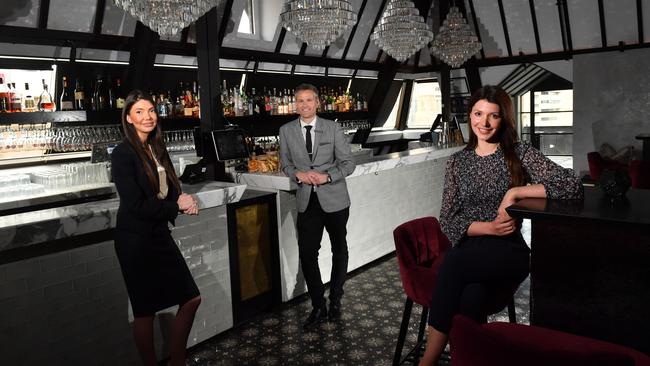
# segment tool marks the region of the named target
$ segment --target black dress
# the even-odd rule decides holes
[[[168,224],[173,223],[178,214],[178,206],[176,202],[179,194],[172,183],[168,182],[169,191],[166,198],[160,200],[153,191],[139,158],[130,143],[125,140],[112,151],[112,174],[120,199],[115,234],[115,248],[135,317],[150,316],[170,306],[182,304],[199,295],[199,291],[185,261],[171,235]],[[148,161],[156,178],[156,167],[154,161]]]

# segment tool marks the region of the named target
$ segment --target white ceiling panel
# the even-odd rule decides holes
[[[484,53],[486,57],[504,57],[508,56],[508,53],[499,10],[497,1],[474,1],[474,5],[477,17],[477,21],[481,37]]]
[[[135,31],[136,19],[131,16],[121,9],[115,6],[112,0],[106,1],[106,6],[104,12],[104,17],[102,25],[102,33],[105,34],[127,36],[133,36]]]
[[[518,0],[503,0],[503,6],[513,55],[517,55],[521,52],[525,54],[536,54],[537,52],[535,41],[533,24],[531,14],[529,2]]]
[[[28,27],[37,27],[38,15],[40,7],[40,0],[2,0],[2,10],[0,13],[0,24],[4,25]]]
[[[538,26],[540,41],[542,52],[552,52],[563,51],[562,41],[557,4],[557,0],[534,0],[535,10]]]
[[[92,32],[96,12],[97,0],[76,0],[73,6],[69,0],[50,0],[47,29],[81,32]]]
[[[617,45],[620,40],[627,44],[638,43],[636,0],[619,0],[617,1],[603,1],[604,5],[605,21],[607,33],[607,45]]]
[[[244,7],[244,0],[234,0],[231,12],[223,42],[223,46],[246,49],[266,51],[274,51],[281,28],[279,21],[282,8],[282,0],[254,0],[254,5],[257,17],[256,24],[256,34],[251,34],[241,33],[237,32]],[[221,7],[225,2],[223,0]]]
[[[332,58],[341,59],[342,54],[350,36],[353,26],[351,26],[342,36],[334,42],[330,46],[327,57]],[[362,0],[350,0],[355,13],[358,15],[362,2]],[[356,21],[359,22],[359,16]],[[364,8],[364,13],[366,11]]]
[[[601,33],[599,19],[598,2],[591,0],[574,0],[567,3],[571,30],[572,45],[574,49],[597,48],[602,46]]]
[[[376,0],[368,0],[364,12],[358,20],[358,26],[347,54],[346,57],[347,60],[360,60],[363,49],[372,31],[372,27],[379,11],[382,1]]]

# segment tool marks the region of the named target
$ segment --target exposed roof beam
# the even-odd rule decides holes
[[[387,0],[382,0],[382,5],[378,8],[378,12],[376,17],[370,30],[367,41],[366,42],[360,57],[358,61],[363,61],[365,57],[365,55],[370,44],[370,37],[383,13],[384,8],[387,2]]]
[[[220,56],[225,59],[248,60],[253,56],[261,61],[271,62],[286,63],[294,62],[298,64],[326,67],[331,67],[355,69],[375,70],[379,70],[383,65],[372,62],[368,62],[327,58],[325,59],[319,56],[304,56],[281,53],[277,54],[273,52],[259,51],[252,52],[251,50],[227,47],[222,47],[220,51]]]
[[[41,0],[40,3],[38,22],[38,28],[41,29],[46,29],[47,27],[48,19],[50,4],[50,0]]]
[[[541,48],[538,25],[537,20],[536,13],[535,9],[534,0],[529,0],[529,4],[533,26],[535,41],[537,51],[538,55],[542,53]]]
[[[97,0],[97,4],[95,16],[93,33],[96,34],[101,34],[101,30],[102,28],[104,15],[106,4],[106,0]]]
[[[307,46],[307,43],[305,42],[303,42],[301,46],[301,48],[299,52],[299,56],[301,56],[301,57],[305,55],[306,50]]]
[[[638,36],[638,43],[640,43],[644,42],[644,32],[643,17],[642,6],[642,2],[641,0],[637,0],[636,3],[637,24]]]
[[[569,18],[567,0],[559,0],[559,5],[561,9],[560,13],[563,20],[564,27],[563,28],[566,33],[566,42],[568,51],[573,51],[573,50],[570,21]]]
[[[286,28],[282,27],[278,40],[276,44],[275,51],[273,51],[277,54],[280,53],[286,34]]]
[[[606,27],[604,11],[604,7],[603,0],[598,0],[599,18],[600,24],[601,42],[601,46],[606,48],[607,44]]]
[[[357,21],[352,28],[342,55],[341,58],[344,59],[346,58],[347,54],[352,42],[356,32],[356,30],[360,21],[366,6],[367,2],[367,0],[363,0],[359,11],[357,15]]]
[[[218,42],[220,47],[223,43],[223,42],[227,28],[229,19],[231,18],[233,0],[227,0],[227,1],[224,7],[224,11],[223,15],[221,19],[221,25],[220,23]]]
[[[327,54],[330,48],[329,44],[328,46],[325,47],[323,51],[321,56],[322,58],[326,58],[327,56]]]
[[[503,2],[502,0],[498,0],[498,4],[501,20],[503,30],[507,48],[508,56],[513,56],[512,51],[509,34],[508,31],[507,23],[503,6]]]
[[[181,37],[180,42],[184,44],[187,43],[189,32],[189,30],[190,26],[186,26],[181,32]]]

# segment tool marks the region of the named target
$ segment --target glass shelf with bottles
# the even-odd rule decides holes
[[[289,89],[268,88],[264,87],[262,93],[258,95],[257,88],[252,88],[247,91],[237,85],[228,89],[224,79],[221,96],[224,117],[241,117],[257,115],[297,115],[293,91]],[[339,92],[322,87],[319,93],[319,113],[334,113],[367,112],[368,108],[367,97],[356,92],[356,96],[349,92],[344,92],[339,88]]]

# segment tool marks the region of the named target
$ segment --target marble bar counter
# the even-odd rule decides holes
[[[464,147],[456,147],[445,149],[423,148],[378,156],[354,157],[357,164],[355,171],[346,178],[351,199],[350,214],[347,228],[348,232],[349,262],[348,271],[358,268],[394,251],[392,230],[405,221],[424,216],[439,216],[440,205],[446,165],[449,156]],[[297,215],[295,199],[295,192],[290,189],[289,178],[280,173],[268,174],[249,174],[245,173],[236,175],[235,180],[252,188],[277,192],[278,221],[282,291],[282,298],[285,302],[307,291],[299,266],[299,261],[295,227]],[[329,281],[331,269],[331,248],[328,235],[324,232],[319,259],[323,280]]]
[[[124,282],[114,249],[113,234],[119,199],[111,199],[4,216],[0,216],[0,342],[2,349],[3,364],[84,365],[99,364],[122,365],[141,365],[133,340],[131,325],[133,318]],[[227,204],[239,201],[247,186],[243,184],[208,182],[183,187],[184,191],[197,196],[201,210],[198,216],[178,215],[172,234],[201,292],[202,300],[188,342],[190,347],[234,326],[230,272]],[[158,313],[155,322],[155,341],[160,360],[169,354],[168,333],[177,308],[172,307]]]
[[[630,189],[623,200],[612,200],[596,187],[586,187],[584,200],[523,199],[507,209],[511,216],[531,219],[531,323],[537,325],[625,345],[650,355],[650,319],[648,312],[650,303],[650,190]]]

